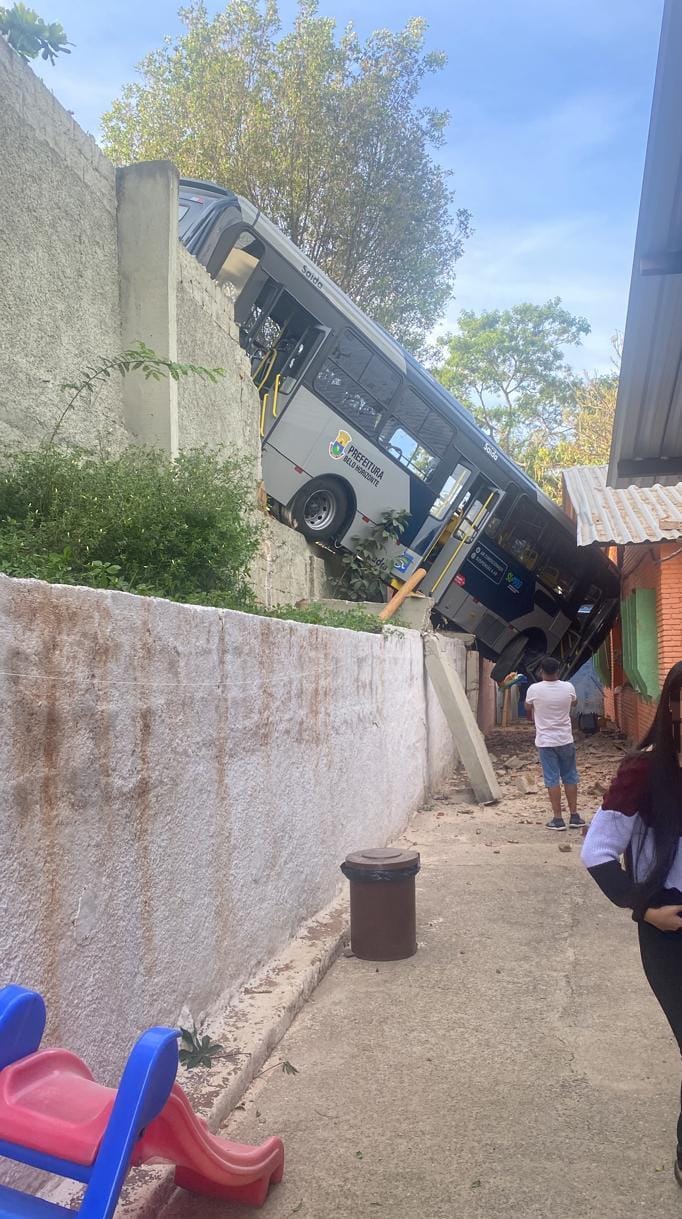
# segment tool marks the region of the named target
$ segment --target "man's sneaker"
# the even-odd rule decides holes
[[[567,827],[563,818],[553,818],[545,824],[547,829],[559,831],[566,831]]]
[[[676,1158],[674,1165],[674,1175],[678,1185],[682,1188],[682,1167],[680,1163],[679,1159]]]
[[[576,828],[581,829],[585,827],[586,823],[584,819],[582,819],[580,815],[576,813],[571,815],[569,821],[569,828]]]

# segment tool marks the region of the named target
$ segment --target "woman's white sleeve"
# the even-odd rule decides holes
[[[600,808],[592,820],[582,847],[581,859],[586,868],[590,869],[612,861],[618,861],[628,848],[634,834],[639,828],[640,820],[638,816],[626,815],[617,811]]]

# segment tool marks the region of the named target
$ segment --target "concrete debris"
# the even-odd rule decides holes
[[[522,795],[537,794],[538,790],[537,782],[532,774],[525,772],[515,776],[514,783],[516,787]]]

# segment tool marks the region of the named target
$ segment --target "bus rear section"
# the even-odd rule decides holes
[[[542,656],[549,653],[560,660],[563,676],[574,672],[604,640],[619,610],[619,577],[616,569],[599,550],[580,550],[560,509],[512,489],[495,500],[493,511],[487,514],[482,529],[475,526],[485,515],[485,494],[494,495],[493,489],[484,483],[474,504],[470,506],[433,563],[421,588],[432,596],[438,613],[461,629],[475,635],[481,652],[496,663],[492,676],[498,681],[521,667],[533,675]]]

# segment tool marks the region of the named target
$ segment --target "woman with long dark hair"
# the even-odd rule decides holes
[[[653,724],[633,754],[624,759],[589,828],[582,851],[582,860],[606,896],[618,906],[631,909],[638,926],[640,950],[645,975],[670,1025],[682,1053],[682,861],[682,753],[681,728],[682,661],[672,667],[665,680]],[[677,1152],[674,1169],[677,1182],[682,1187],[682,1106],[677,1127]]]

